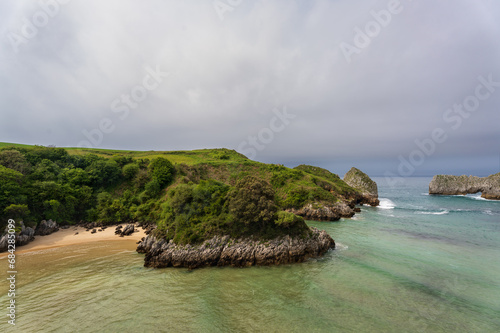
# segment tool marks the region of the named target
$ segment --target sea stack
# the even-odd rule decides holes
[[[366,203],[372,206],[379,206],[378,193],[378,188],[376,183],[370,177],[360,170],[354,167],[352,167],[345,175],[343,181],[353,188],[361,192],[362,198],[363,203]]]
[[[435,175],[429,185],[429,194],[436,195],[459,195],[474,194],[480,192],[482,193],[482,197],[486,199],[496,200],[500,200],[500,173],[498,173],[484,178],[473,176],[468,176],[464,175],[460,176],[446,175]]]

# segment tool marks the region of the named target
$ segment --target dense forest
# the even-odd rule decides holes
[[[278,234],[303,234],[309,231],[302,218],[284,210],[288,208],[299,208],[310,202],[320,206],[322,202],[333,203],[356,192],[337,176],[323,169],[307,166],[290,169],[280,165],[266,164],[251,161],[242,155],[228,149],[217,149],[186,152],[138,152],[70,149],[38,146],[4,146],[0,151],[0,216],[3,230],[8,218],[23,220],[26,226],[34,226],[40,221],[46,219],[56,220],[60,224],[73,224],[84,221],[93,221],[105,224],[128,222],[154,223],[158,225],[157,232],[168,239],[181,243],[202,241],[213,235],[222,233],[234,236],[253,235],[272,237]]]

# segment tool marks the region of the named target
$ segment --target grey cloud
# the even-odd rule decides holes
[[[315,163],[341,173],[351,165],[361,165],[370,173],[380,174],[397,170],[400,155],[406,158],[416,149],[415,140],[428,138],[434,128],[443,127],[449,137],[414,173],[455,172],[457,163],[474,172],[496,172],[500,139],[499,122],[500,88],[454,131],[443,118],[445,111],[474,92],[478,76],[491,75],[500,82],[500,43],[500,5],[493,1],[469,2],[400,1],[404,9],[348,63],[339,46],[343,42],[353,44],[355,26],[362,28],[373,18],[369,11],[386,9],[388,1],[244,1],[220,20],[211,2],[149,1],[73,1],[61,7],[59,12],[14,54],[7,35],[21,30],[23,16],[28,18],[41,9],[38,4],[21,4],[12,1],[0,3],[0,31],[2,35],[0,54],[0,140],[60,146],[74,146],[86,139],[82,131],[96,129],[103,118],[110,118],[116,128],[110,133],[104,133],[100,147],[127,149],[186,149],[210,147],[236,148],[250,136],[257,136],[273,117],[273,109],[285,107],[297,117],[255,156],[257,160],[286,164]],[[148,66],[171,73],[124,119],[110,109],[112,102],[142,83]],[[482,162],[480,166],[469,162],[472,157]]]

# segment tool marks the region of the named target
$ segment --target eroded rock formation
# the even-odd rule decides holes
[[[15,241],[15,246],[21,246],[25,245],[34,240],[35,230],[30,227],[25,227],[24,223],[21,221],[19,222],[21,229],[20,231],[16,232]],[[0,252],[5,252],[8,248],[8,228],[6,227],[4,233],[0,238]]]
[[[59,226],[56,222],[51,220],[47,221],[46,220],[42,220],[37,226],[35,231],[35,235],[39,235],[41,236],[48,235],[59,230]]]
[[[378,188],[376,183],[370,177],[360,170],[356,168],[352,167],[345,175],[343,180],[350,186],[357,190],[361,192],[361,203],[366,203],[372,206],[379,206],[378,193]]]
[[[472,194],[480,192],[482,193],[482,197],[487,199],[500,200],[500,173],[499,173],[482,178],[474,176],[435,175],[429,185],[429,194],[444,195],[461,195]]]
[[[290,208],[286,210],[295,214],[302,217],[307,220],[324,221],[336,221],[342,218],[349,218],[355,215],[354,204],[349,205],[348,203],[342,202],[329,205],[312,204],[308,204],[303,207],[299,209]]]
[[[311,227],[311,236],[305,238],[285,236],[266,241],[243,239],[233,239],[228,236],[217,236],[198,245],[179,245],[164,239],[157,239],[153,233],[144,238],[137,247],[137,252],[146,253],[144,266],[157,268],[172,267],[179,267],[196,268],[208,266],[230,266],[241,267],[257,265],[274,265],[301,262],[309,258],[319,257],[335,247],[335,242],[326,232]]]

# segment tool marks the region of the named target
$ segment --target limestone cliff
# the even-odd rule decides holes
[[[241,267],[257,265],[274,265],[301,262],[309,258],[321,256],[329,250],[335,248],[335,242],[326,232],[312,228],[310,236],[303,238],[299,237],[293,238],[289,236],[280,237],[270,240],[233,239],[228,236],[216,236],[211,239],[200,244],[179,245],[161,238],[157,239],[152,233],[142,240],[137,247],[137,252],[146,253],[144,266],[157,268],[174,267],[196,268],[210,266],[230,266]]]
[[[350,186],[359,191],[360,191],[363,198],[364,203],[368,203],[372,206],[379,206],[378,193],[378,189],[377,185],[370,177],[360,170],[356,168],[352,167],[345,175],[343,180]]]
[[[459,195],[472,194],[482,192],[482,197],[487,199],[500,200],[500,173],[499,173],[482,178],[474,176],[435,175],[429,185],[429,194],[446,195]]]

